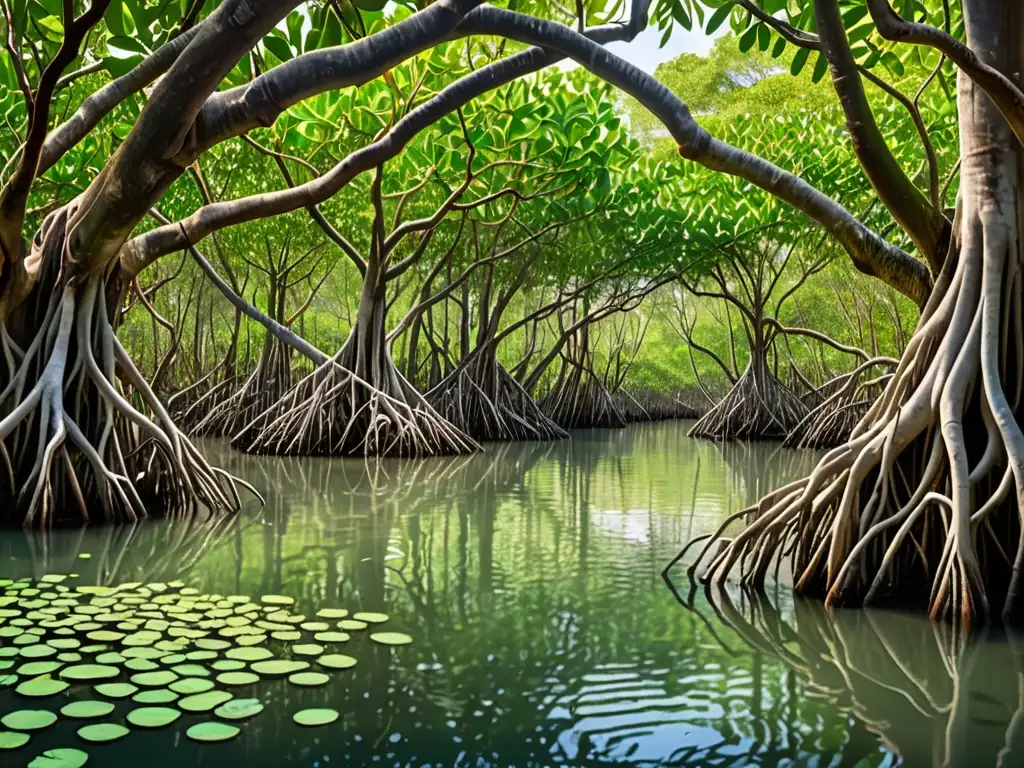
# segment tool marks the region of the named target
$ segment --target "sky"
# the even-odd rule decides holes
[[[652,25],[642,32],[631,42],[615,42],[608,45],[608,49],[646,72],[653,74],[657,66],[676,57],[683,52],[705,55],[711,50],[715,39],[728,31],[728,25],[723,25],[712,35],[707,35],[703,30],[698,28],[688,32],[677,25],[670,39],[663,48],[659,48],[662,32]],[[570,69],[578,65],[570,60],[562,63],[563,68]]]

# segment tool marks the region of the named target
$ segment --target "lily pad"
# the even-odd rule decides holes
[[[217,717],[227,720],[240,720],[252,717],[263,711],[264,707],[263,703],[257,699],[234,699],[217,708],[214,713]]]
[[[104,717],[114,711],[115,705],[111,702],[91,700],[80,700],[65,705],[60,711],[63,716],[71,718],[82,719],[88,719]]]
[[[97,723],[84,726],[78,729],[78,736],[84,740],[91,743],[105,743],[115,741],[127,735],[130,731],[127,727],[114,723]]]
[[[293,674],[288,677],[288,682],[294,685],[306,687],[312,687],[324,685],[330,681],[330,677],[324,673],[307,671]]]
[[[19,748],[25,745],[31,738],[28,733],[9,731],[0,731],[0,750],[11,750]]]
[[[315,644],[299,644],[291,647],[292,652],[301,656],[318,656],[325,650],[323,646]]]
[[[295,660],[286,660],[277,659],[273,660],[261,661],[251,665],[252,671],[260,675],[275,676],[284,676],[308,669],[309,665],[308,662]]]
[[[326,622],[305,622],[300,625],[300,629],[310,632],[320,632],[330,630],[330,624]]]
[[[57,654],[57,649],[45,644],[34,644],[25,646],[20,649],[20,657],[27,659],[43,659]]]
[[[357,660],[353,657],[341,654],[329,654],[321,656],[317,659],[317,663],[321,666],[330,669],[347,669],[356,665]]]
[[[150,706],[138,708],[131,711],[126,715],[126,719],[131,725],[143,728],[162,728],[176,721],[183,714],[177,709],[169,707]]]
[[[121,670],[117,667],[100,664],[84,664],[68,667],[62,670],[60,674],[61,678],[78,682],[90,682],[96,680],[104,680],[116,677],[120,674]]]
[[[293,642],[301,639],[302,633],[298,631],[286,630],[280,630],[270,633],[273,639],[285,642]]]
[[[369,612],[358,612],[353,615],[353,619],[356,620],[368,623],[383,623],[389,620],[389,616],[383,613]]]
[[[246,662],[254,662],[261,661],[272,658],[273,654],[267,648],[251,647],[241,647],[239,648],[232,648],[225,653],[226,658]]]
[[[223,672],[217,676],[216,681],[220,684],[227,686],[240,686],[249,685],[257,683],[260,679],[259,675],[250,672],[242,671],[234,671],[232,672]]]
[[[335,609],[325,608],[319,610],[316,614],[317,617],[324,619],[332,620],[343,619],[347,617],[349,613],[349,611],[345,609]]]
[[[166,689],[149,690],[141,691],[132,697],[132,701],[141,704],[164,704],[174,702],[179,698],[179,694],[173,691]]]
[[[393,632],[379,632],[370,635],[370,639],[380,644],[392,646],[405,645],[412,642],[412,637],[403,633]]]
[[[261,602],[267,605],[280,606],[292,606],[295,602],[294,598],[281,595],[265,595],[260,598]]]
[[[130,683],[104,683],[94,686],[94,690],[98,693],[109,698],[122,699],[133,695],[139,690],[138,687]]]
[[[16,693],[27,697],[40,698],[55,695],[62,692],[68,688],[69,684],[61,680],[48,677],[38,677],[21,683],[15,689]]]
[[[49,674],[60,669],[64,665],[58,661],[38,661],[22,664],[17,670],[19,675],[30,677],[35,677]]]
[[[176,681],[168,686],[171,691],[184,695],[189,695],[201,693],[208,691],[214,688],[214,684],[211,680],[204,678],[183,678]]]
[[[156,671],[144,672],[131,676],[131,682],[141,687],[151,687],[162,688],[179,679],[179,675],[170,670],[160,670]]]
[[[204,722],[192,726],[186,732],[186,736],[195,741],[206,743],[222,742],[235,738],[240,732],[239,728],[230,724],[215,722]]]
[[[237,671],[245,669],[246,665],[244,662],[236,660],[224,659],[213,663],[210,667],[219,672],[226,672]]]
[[[224,691],[212,690],[207,692],[186,697],[178,701],[177,704],[183,710],[194,713],[199,712],[208,712],[218,707],[233,698],[231,694]]]
[[[329,631],[325,632],[320,632],[314,635],[314,639],[319,643],[335,644],[347,642],[351,638],[348,633],[337,631]]]
[[[36,731],[48,727],[57,721],[57,715],[47,710],[16,710],[0,718],[0,723],[7,729],[18,731]]]
[[[46,751],[31,761],[28,768],[80,768],[85,765],[89,757],[86,752],[72,748],[54,748]]]
[[[338,622],[337,625],[339,629],[347,631],[357,631],[366,629],[369,625],[364,622],[352,619],[347,619]]]
[[[339,714],[337,710],[326,708],[313,708],[301,710],[293,715],[294,722],[300,725],[310,727],[328,725],[338,720]]]
[[[173,672],[182,677],[209,677],[211,673],[207,668],[196,664],[182,664],[172,667]]]

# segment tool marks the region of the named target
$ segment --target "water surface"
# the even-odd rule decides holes
[[[713,529],[724,516],[807,470],[815,457],[765,444],[718,445],[686,439],[684,422],[582,433],[560,443],[499,445],[478,456],[414,462],[249,458],[207,445],[227,467],[266,491],[267,506],[214,528],[171,522],[30,534],[0,532],[0,577],[75,571],[86,584],[180,579],[206,593],[293,596],[305,613],[327,606],[387,612],[393,629],[413,635],[413,645],[398,649],[376,648],[357,635],[345,650],[360,661],[325,688],[302,690],[276,680],[253,688],[268,706],[232,743],[200,747],[183,737],[193,715],[160,732],[134,734],[112,745],[88,748],[93,766],[250,765],[542,766],[779,765],[1022,765],[1018,687],[1024,654],[1004,637],[963,649],[919,619],[875,612],[843,612],[831,620],[816,604],[796,603],[784,592],[765,604],[696,595],[693,611],[682,607],[661,579],[661,570],[689,537]],[[17,752],[0,754],[2,765],[24,765],[45,747],[81,746],[71,722],[60,722]],[[312,731],[292,724],[291,713],[309,706],[332,706],[343,713],[338,724]],[[0,713],[28,705],[9,690],[0,690]],[[55,710],[63,703],[56,697],[41,704]]]

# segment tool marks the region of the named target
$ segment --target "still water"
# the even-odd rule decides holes
[[[694,597],[692,608],[684,608],[661,579],[661,570],[689,537],[713,529],[721,518],[808,469],[815,456],[761,444],[718,445],[687,439],[683,422],[577,434],[571,441],[541,445],[500,445],[474,457],[371,465],[360,461],[248,458],[207,444],[225,466],[265,491],[267,506],[215,527],[170,522],[35,534],[0,532],[0,578],[78,572],[80,584],[181,580],[205,593],[292,596],[309,615],[322,606],[387,612],[390,628],[413,636],[412,646],[376,647],[357,632],[343,650],[359,661],[322,688],[300,689],[282,680],[261,682],[245,695],[262,698],[267,708],[228,743],[199,747],[183,734],[200,716],[187,716],[163,730],[133,733],[111,745],[88,746],[91,766],[543,766],[710,765],[733,766],[1024,765],[1024,644],[993,637],[965,647],[919,619],[876,612],[842,612],[830,620],[817,605],[796,602],[784,592],[754,606],[736,594]],[[86,747],[74,734],[78,723],[61,720],[15,752],[0,752],[0,765],[22,766],[49,747]],[[338,708],[342,718],[331,726],[307,730],[291,722],[295,710],[319,706]],[[0,714],[28,706],[58,710],[64,695],[29,703],[9,690],[0,690]],[[120,704],[111,719],[120,720],[131,704]]]

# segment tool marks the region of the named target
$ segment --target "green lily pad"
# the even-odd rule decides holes
[[[168,686],[171,691],[184,695],[188,695],[206,692],[214,688],[214,682],[205,678],[183,678],[176,681]]]
[[[60,674],[61,678],[78,682],[90,682],[96,680],[104,680],[116,677],[120,674],[121,670],[117,667],[99,664],[84,664],[65,668]]]
[[[186,697],[178,701],[177,704],[183,710],[194,713],[211,711],[233,698],[231,694],[224,691],[212,690],[207,692]]]
[[[308,632],[320,632],[330,630],[330,624],[326,622],[305,622],[300,625],[301,629]]]
[[[310,727],[328,725],[338,720],[339,714],[337,710],[326,708],[313,708],[301,710],[293,715],[294,722],[300,725]]]
[[[222,651],[231,647],[230,642],[214,638],[201,638],[196,641],[195,646],[200,649],[212,651]]]
[[[341,654],[329,654],[321,656],[317,659],[317,663],[321,666],[330,669],[347,669],[356,665],[357,660],[353,657]]]
[[[159,728],[164,727],[176,721],[183,714],[177,709],[169,707],[150,706],[138,708],[131,711],[126,715],[126,719],[131,725],[143,728]]]
[[[45,644],[24,645],[20,650],[20,657],[27,659],[43,659],[57,654],[57,649]]]
[[[68,704],[61,708],[60,713],[66,717],[78,719],[88,719],[104,717],[114,711],[115,705],[109,702],[92,700],[80,700]]]
[[[105,743],[115,741],[127,735],[130,731],[127,727],[114,723],[96,723],[80,727],[77,732],[79,737],[88,742],[93,743]]]
[[[27,744],[31,737],[28,733],[8,731],[0,731],[0,750],[11,750],[19,748]]]
[[[241,686],[254,684],[260,681],[260,677],[254,673],[243,671],[235,671],[231,672],[223,672],[217,676],[216,681],[220,684],[227,686]]]
[[[383,623],[389,620],[390,617],[386,614],[373,612],[358,612],[353,615],[353,619],[356,620],[368,623]]]
[[[371,634],[370,639],[380,644],[392,646],[405,645],[412,642],[412,637],[403,633],[393,632],[381,632]]]
[[[264,707],[263,703],[257,699],[234,699],[217,708],[214,712],[217,717],[227,720],[238,720],[247,719],[256,715],[263,711]]]
[[[308,669],[309,665],[308,662],[295,660],[286,660],[277,659],[273,660],[261,661],[251,665],[252,671],[260,675],[275,676],[284,676]]]
[[[292,606],[295,602],[294,598],[281,595],[265,595],[260,598],[261,602],[267,605],[280,606]]]
[[[30,677],[36,677],[49,674],[60,669],[64,665],[60,662],[56,661],[39,661],[22,664],[17,671],[19,675]]]
[[[130,683],[104,683],[94,686],[94,690],[98,693],[109,698],[122,699],[133,695],[139,690],[138,687]]]
[[[141,691],[132,697],[132,701],[141,704],[164,704],[174,702],[179,698],[179,694],[173,691],[166,689],[149,690]]]
[[[144,672],[134,675],[130,678],[132,683],[141,687],[151,687],[162,688],[179,679],[179,675],[170,670],[159,670],[157,671]]]
[[[224,659],[213,663],[211,666],[213,670],[220,672],[225,672],[238,671],[243,669],[247,666],[244,662],[236,660]]]
[[[301,639],[302,633],[298,631],[286,630],[280,630],[270,633],[273,639],[285,642],[293,642]]]
[[[160,668],[156,662],[146,659],[139,659],[134,658],[130,659],[127,659],[124,664],[125,668],[134,672],[151,672]]]
[[[207,668],[196,664],[182,664],[172,667],[172,671],[182,677],[209,677],[211,673]]]
[[[86,752],[72,748],[54,748],[46,751],[32,760],[27,768],[80,768],[85,765],[89,757]]]
[[[28,697],[39,698],[52,696],[62,692],[68,688],[69,684],[61,680],[48,677],[37,677],[21,683],[15,689],[16,693]]]
[[[238,648],[232,648],[225,653],[226,658],[229,659],[247,662],[254,662],[261,661],[272,658],[273,654],[267,648],[249,647],[242,647]]]
[[[349,611],[345,609],[335,609],[325,608],[320,610],[315,614],[319,618],[331,620],[343,619],[347,617],[349,613]]]
[[[186,732],[186,736],[195,741],[206,743],[222,742],[235,738],[240,732],[238,727],[224,723],[214,722],[204,722],[192,726]]]
[[[111,630],[97,630],[88,633],[86,636],[90,641],[97,643],[107,643],[116,642],[125,637],[125,633]]]
[[[35,731],[48,727],[57,721],[57,715],[47,710],[16,710],[5,715],[0,719],[0,723],[7,729],[18,731]]]
[[[337,625],[339,629],[347,631],[357,631],[366,629],[369,625],[364,622],[352,619],[347,619],[338,622]]]
[[[350,641],[350,636],[348,633],[337,631],[328,631],[326,632],[320,632],[314,635],[314,639],[319,643],[335,644]]]
[[[330,677],[324,673],[309,671],[307,672],[301,672],[293,674],[288,677],[288,682],[294,685],[306,687],[312,687],[324,685],[330,681]]]
[[[291,651],[296,654],[302,656],[318,656],[325,650],[323,646],[315,644],[299,644],[291,647]]]

